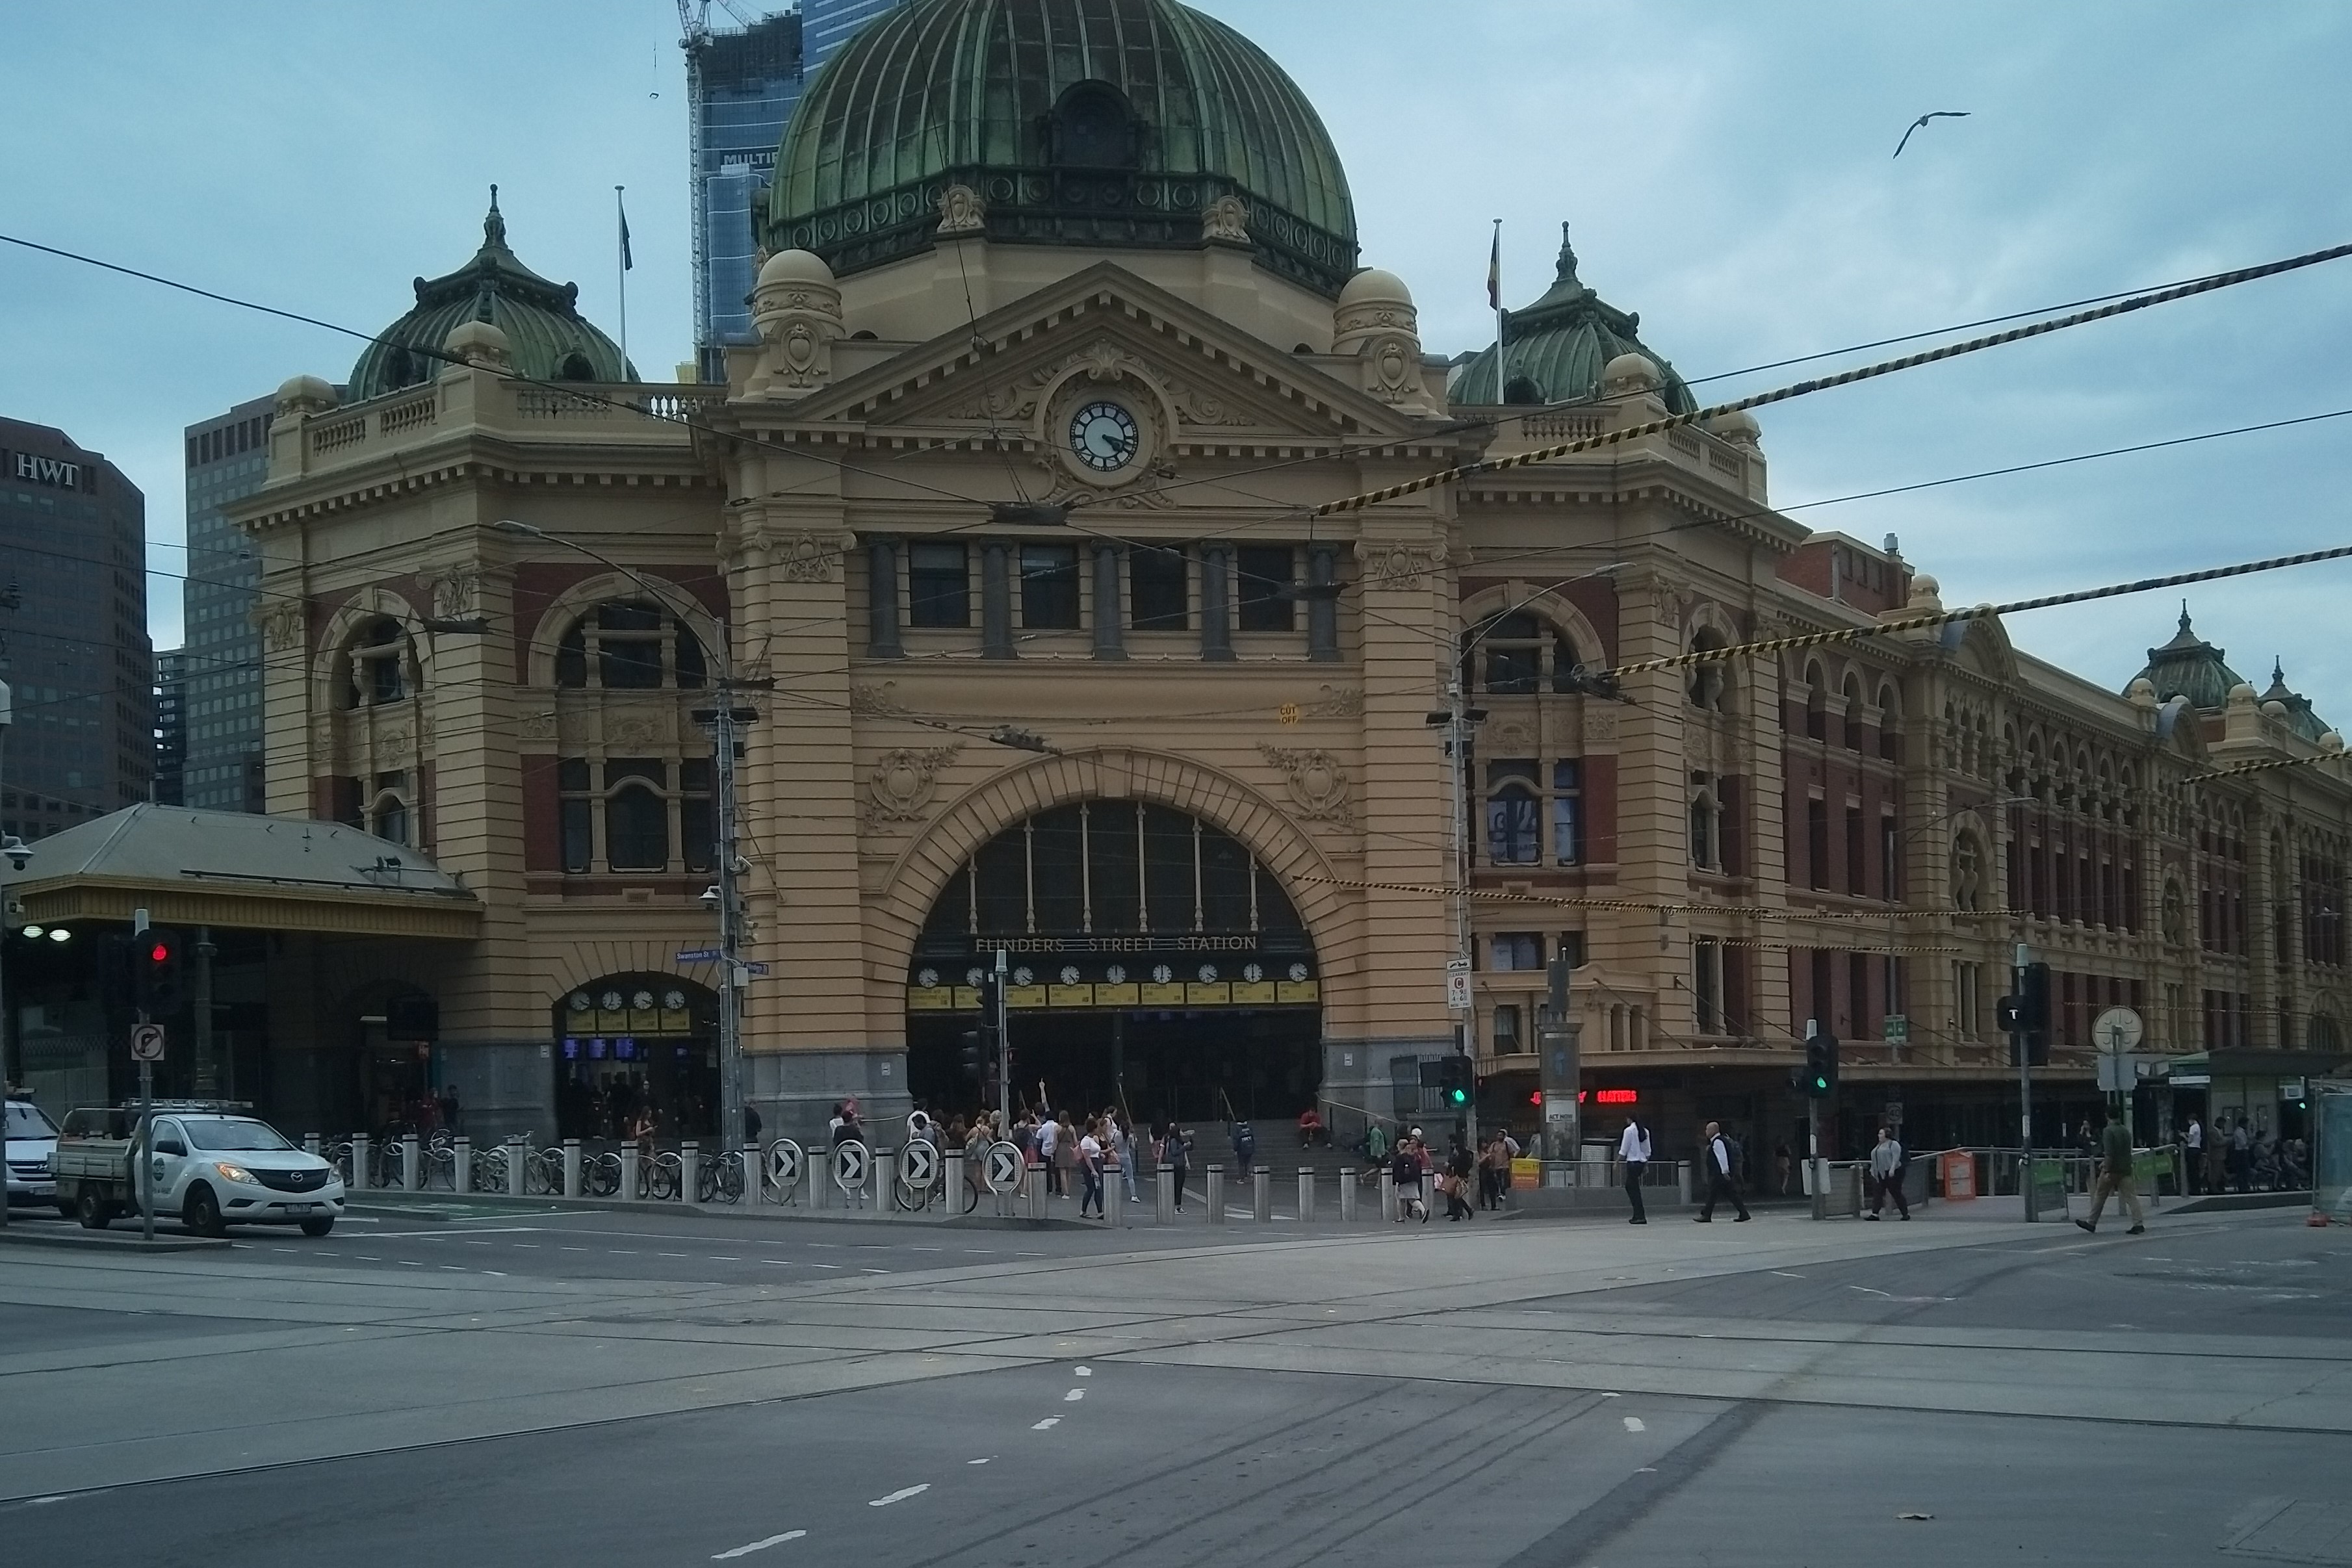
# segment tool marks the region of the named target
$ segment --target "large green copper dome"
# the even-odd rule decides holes
[[[1333,296],[1356,269],[1357,233],[1345,173],[1323,124],[1299,89],[1262,50],[1228,26],[1171,0],[919,0],[871,24],[824,68],[799,105],[782,142],[770,193],[764,242],[771,250],[812,249],[843,275],[929,248],[936,239],[943,194],[956,184],[977,193],[992,240],[1094,247],[1197,247],[1204,243],[1204,209],[1228,196],[1245,205],[1247,242],[1260,266]]]
[[[1528,308],[1504,313],[1504,341],[1507,368],[1501,398],[1496,396],[1496,351],[1491,346],[1470,358],[1454,376],[1448,400],[1455,405],[1535,404],[1587,400],[1600,396],[1603,371],[1610,361],[1626,352],[1642,353],[1658,366],[1664,383],[1659,392],[1671,413],[1689,413],[1696,407],[1689,390],[1666,360],[1643,345],[1638,338],[1639,316],[1609,306],[1578,278],[1576,258],[1564,225],[1556,277],[1550,288]]]
[[[2226,664],[2225,651],[2204,641],[2193,631],[2185,602],[2175,636],[2162,646],[2147,650],[2148,663],[2135,679],[2148,679],[2160,704],[2177,695],[2186,696],[2195,707],[2210,711],[2226,708],[2230,691],[2245,681]]]
[[[348,401],[359,401],[433,379],[445,361],[437,357],[450,332],[464,322],[478,319],[495,324],[507,335],[514,372],[535,379],[589,382],[635,382],[635,374],[612,340],[578,313],[576,283],[556,284],[525,267],[507,245],[505,225],[493,185],[482,246],[464,267],[439,278],[415,278],[414,308],[371,342],[350,373]]]

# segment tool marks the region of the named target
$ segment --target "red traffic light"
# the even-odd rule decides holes
[[[167,943],[157,941],[151,946],[148,956],[151,962],[160,965],[168,962],[172,956],[172,949]]]
[[[1539,1106],[1543,1103],[1543,1094],[1540,1089],[1530,1092],[1528,1102],[1531,1105]]]

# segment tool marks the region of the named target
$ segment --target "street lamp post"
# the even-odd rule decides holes
[[[770,681],[738,681],[732,674],[730,629],[723,619],[718,622],[718,700],[712,708],[694,715],[709,725],[713,735],[717,831],[714,852],[719,946],[720,1146],[725,1150],[746,1142],[740,992],[750,974],[739,952],[743,934],[739,888],[741,869],[734,842],[738,818],[735,785],[736,727],[755,717],[755,710],[735,706],[735,692],[772,686]],[[672,595],[674,585],[663,585],[576,539],[513,519],[498,519],[493,528],[568,549],[624,576],[682,620],[688,613]]]
[[[1449,877],[1454,942],[1454,958],[1459,966],[1468,969],[1472,956],[1469,906],[1470,846],[1468,841],[1466,755],[1470,730],[1486,716],[1486,711],[1469,706],[1463,672],[1479,644],[1509,615],[1574,583],[1617,570],[1623,563],[1614,561],[1541,588],[1492,613],[1478,631],[1459,641],[1458,649],[1451,652],[1453,673],[1446,686],[1447,708],[1428,714],[1427,723],[1444,727],[1451,767],[1451,870]],[[1456,1052],[1475,1061],[1474,1011],[1454,1024]],[[1471,1096],[1463,1125],[1466,1141],[1475,1149],[1477,1137],[1475,1067],[1471,1075]],[[1608,695],[1580,669],[1573,674],[1580,689]]]

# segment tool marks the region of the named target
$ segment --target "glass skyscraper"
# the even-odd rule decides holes
[[[274,402],[264,396],[185,429],[187,561],[184,591],[184,628],[182,663],[183,803],[192,807],[258,813],[266,810],[263,750],[261,639],[251,619],[260,565],[243,536],[222,515],[222,507],[259,489],[266,476],[268,436]]]
[[[156,653],[153,690],[154,756],[152,799],[158,805],[186,805],[184,786],[186,743],[184,653],[179,649]]]
[[[722,347],[756,341],[747,299],[757,276],[754,204],[767,183],[786,126],[806,82],[861,26],[903,0],[803,0],[798,10],[768,16],[740,31],[707,33],[687,40],[693,190],[691,195],[698,365],[703,380],[723,380]]]
[[[52,427],[0,418],[0,676],[11,684],[13,717],[0,760],[0,830],[32,841],[148,799],[154,753],[152,715],[153,657],[147,630],[143,496],[113,465]]]

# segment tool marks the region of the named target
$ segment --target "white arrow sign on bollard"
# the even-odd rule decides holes
[[[770,1146],[768,1159],[771,1182],[786,1195],[787,1200],[797,1189],[801,1179],[803,1163],[803,1150],[799,1145],[791,1139],[778,1139]]]
[[[1003,1193],[1017,1187],[1022,1178],[1024,1161],[1019,1146],[1008,1142],[998,1142],[988,1148],[985,1164],[985,1177],[992,1192]]]
[[[870,1153],[866,1145],[860,1142],[851,1141],[837,1145],[833,1152],[833,1173],[835,1183],[845,1194],[862,1192],[866,1181],[870,1160]]]
[[[938,1174],[938,1150],[927,1141],[917,1140],[906,1145],[900,1153],[899,1179],[910,1192],[920,1193],[929,1190]]]

